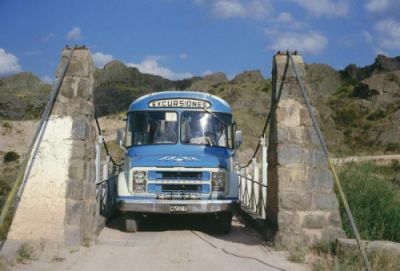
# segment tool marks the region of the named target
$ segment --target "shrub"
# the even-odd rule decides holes
[[[355,110],[351,108],[341,108],[341,109],[337,111],[335,117],[334,115],[334,120],[340,125],[345,126],[349,126],[354,124],[357,120],[357,115]]]
[[[388,152],[395,152],[400,151],[400,143],[396,143],[392,142],[390,143],[388,143],[385,148],[385,151]]]
[[[12,126],[10,122],[5,122],[1,125],[5,128],[8,129],[12,129]]]
[[[10,151],[5,154],[4,159],[3,158],[4,163],[7,163],[12,162],[19,159],[20,156],[15,152],[14,151]]]
[[[394,173],[390,166],[377,166],[370,163],[356,164],[352,163],[342,167],[339,172],[340,179],[345,193],[362,238],[369,240],[388,240],[400,242],[400,209],[399,188],[392,183]],[[340,208],[344,229],[348,236],[353,236],[349,222],[342,203],[341,202]]]
[[[380,109],[378,109],[378,110],[370,114],[367,118],[367,120],[378,120],[386,117],[387,115],[387,114],[384,110]]]

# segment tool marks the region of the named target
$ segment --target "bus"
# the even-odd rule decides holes
[[[138,230],[140,218],[144,215],[153,214],[213,214],[215,218],[215,225],[219,233],[226,233],[230,232],[233,212],[239,204],[239,180],[235,168],[238,164],[237,151],[241,143],[241,131],[236,131],[236,127],[229,104],[221,98],[207,93],[190,91],[164,91],[145,95],[132,102],[127,114],[125,131],[118,136],[118,140],[121,147],[125,152],[124,169],[119,173],[117,185],[117,196],[118,208],[124,214],[125,228],[127,232],[134,232]]]

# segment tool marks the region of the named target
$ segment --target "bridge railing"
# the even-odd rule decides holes
[[[112,215],[116,209],[117,181],[118,175],[121,170],[123,165],[117,163],[111,155],[108,147],[103,135],[100,125],[96,116],[95,115],[95,119],[98,130],[98,140],[96,146],[95,173],[96,196],[97,202],[97,213],[108,219]],[[104,152],[105,156],[101,154]]]
[[[247,212],[262,218],[266,218],[266,211],[267,191],[268,187],[267,176],[267,148],[265,140],[265,136],[260,138],[261,153],[259,159],[260,163],[257,162],[257,156],[254,156],[251,161],[246,167],[238,168],[237,172],[239,179],[239,191],[241,202],[241,208]],[[261,176],[260,173],[260,166],[261,168]]]

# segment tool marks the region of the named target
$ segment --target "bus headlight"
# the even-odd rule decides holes
[[[146,190],[146,172],[144,171],[134,171],[132,172],[133,178],[133,191],[136,192],[145,192]]]
[[[220,171],[218,172],[213,172],[212,175],[212,190],[215,191],[224,191],[225,189],[225,172]]]

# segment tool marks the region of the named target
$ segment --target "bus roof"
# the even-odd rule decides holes
[[[211,111],[227,113],[232,113],[231,108],[227,102],[220,98],[216,96],[206,93],[202,92],[188,91],[164,91],[160,92],[155,92],[141,97],[132,102],[129,108],[129,112],[132,111],[142,110],[157,109],[173,109],[177,110],[192,109],[201,109],[204,107]]]

